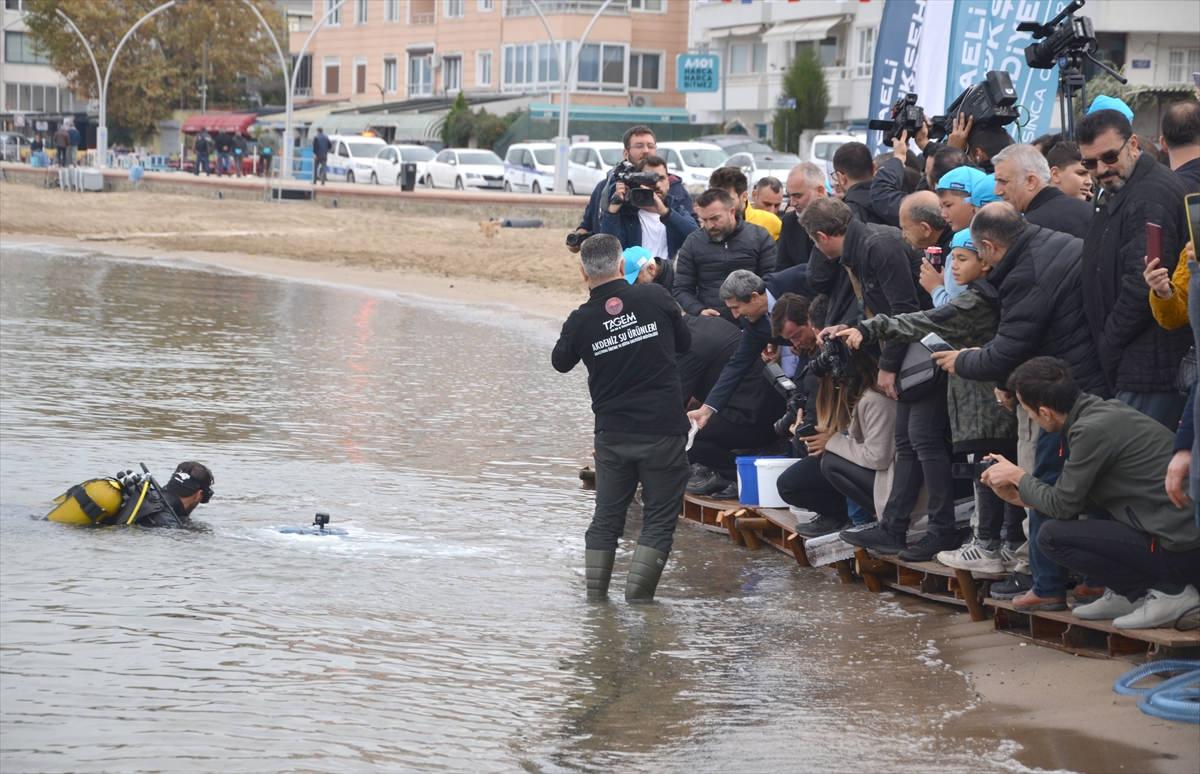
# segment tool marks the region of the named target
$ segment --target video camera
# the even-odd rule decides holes
[[[609,201],[611,205],[626,202],[615,194],[615,183],[624,183],[629,190],[628,203],[634,207],[641,208],[654,206],[654,194],[658,178],[655,174],[648,172],[637,172],[634,164],[626,160],[622,160],[613,170],[614,191],[610,195]]]
[[[989,71],[982,82],[970,86],[949,105],[944,115],[931,118],[929,137],[934,140],[940,140],[951,134],[955,117],[961,114],[973,120],[973,128],[989,126],[1001,127],[1014,122],[1018,118],[1017,95],[1009,75],[1003,71]]]
[[[868,122],[868,128],[875,130],[882,130],[885,134],[885,143],[889,144],[906,132],[911,140],[925,123],[925,117],[923,109],[916,104],[918,97],[916,93],[908,93],[893,104],[890,111],[890,119],[873,119]]]
[[[1073,13],[1084,5],[1083,0],[1074,0],[1053,19],[1046,23],[1024,22],[1018,25],[1017,30],[1031,32],[1035,42],[1023,49],[1028,66],[1037,69],[1051,69],[1058,65],[1060,59],[1072,54],[1077,57],[1093,54],[1098,49],[1092,20],[1088,17],[1075,17]]]

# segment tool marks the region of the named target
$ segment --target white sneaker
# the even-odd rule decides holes
[[[1126,616],[1140,607],[1142,600],[1131,601],[1125,596],[1106,588],[1101,597],[1089,603],[1075,606],[1071,611],[1072,615],[1083,620],[1108,620]]]
[[[1159,590],[1151,589],[1146,596],[1144,603],[1131,612],[1113,620],[1113,627],[1124,629],[1155,628],[1172,625],[1187,612],[1200,605],[1200,594],[1194,586],[1188,585],[1179,594],[1171,595]]]
[[[1016,570],[1021,560],[1017,553],[1017,549],[1012,549],[1007,544],[1003,544],[1000,550],[1000,559],[1003,564],[1005,572],[1012,572]]]
[[[951,568],[975,572],[1000,573],[1004,571],[1004,565],[1001,559],[999,550],[991,550],[976,542],[972,542],[956,550],[939,552],[936,556],[937,561]]]

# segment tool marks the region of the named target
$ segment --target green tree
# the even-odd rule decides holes
[[[182,0],[142,25],[121,51],[108,90],[107,117],[114,138],[124,132],[140,141],[157,133],[157,125],[177,108],[199,108],[200,102],[199,86],[207,83],[209,107],[241,104],[246,83],[261,76],[283,79],[273,45],[250,10],[239,0]],[[26,21],[36,45],[48,55],[51,65],[62,74],[75,94],[98,100],[99,90],[89,57],[81,42],[55,12],[60,8],[73,20],[90,43],[102,75],[120,39],[137,20],[160,4],[163,0],[26,0]],[[282,42],[287,40],[282,17],[272,0],[252,0]]]
[[[818,55],[812,47],[801,47],[783,79],[782,99],[795,99],[796,108],[781,107],[776,110],[774,120],[774,135],[777,147],[781,150],[798,149],[800,132],[807,129],[819,129],[824,127],[829,103],[828,87]]]
[[[441,131],[441,139],[446,147],[467,147],[473,134],[474,124],[474,117],[467,104],[464,94],[460,91],[444,120]]]

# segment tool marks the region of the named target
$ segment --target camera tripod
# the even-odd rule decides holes
[[[1127,83],[1127,79],[1091,54],[1095,44],[1094,38],[1087,47],[1076,48],[1066,51],[1059,61],[1059,105],[1063,139],[1075,141],[1075,115],[1074,111],[1075,97],[1079,96],[1081,102],[1085,102],[1085,79],[1082,68],[1085,58],[1111,75],[1123,85]]]

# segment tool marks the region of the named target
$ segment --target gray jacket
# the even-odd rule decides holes
[[[1019,483],[1020,497],[1027,505],[1052,518],[1071,519],[1086,511],[1100,509],[1108,512],[1115,520],[1155,537],[1166,550],[1181,551],[1200,548],[1200,528],[1189,509],[1175,507],[1168,498],[1163,483],[1165,472],[1173,453],[1173,434],[1158,422],[1119,401],[1102,399],[1091,394],[1080,394],[1069,413],[1063,431],[1067,437],[1070,451],[1061,474],[1055,484],[1047,484],[1026,473]]]

